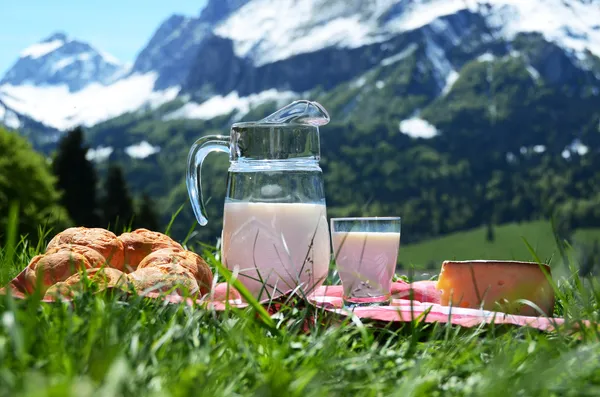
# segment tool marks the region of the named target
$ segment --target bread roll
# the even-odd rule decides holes
[[[63,244],[69,244],[89,247],[97,251],[104,257],[111,267],[121,270],[123,269],[123,244],[115,234],[105,229],[99,228],[74,227],[69,228],[58,234],[48,243],[47,251]]]
[[[127,289],[129,280],[126,274],[117,269],[107,267],[87,269],[71,276],[64,281],[56,283],[49,288],[46,293],[46,297],[72,297],[76,291],[82,291],[85,286],[85,280],[95,285],[99,291],[109,288],[116,288]]]
[[[70,244],[61,244],[51,248],[46,251],[45,255],[53,254],[64,250],[83,255],[87,259],[89,263],[92,268],[99,268],[107,266],[107,262],[104,256],[94,249],[87,246]]]
[[[188,294],[194,296],[199,293],[199,287],[193,275],[185,268],[177,264],[165,264],[139,269],[127,275],[129,279],[138,293],[151,292],[166,292],[175,293],[179,295],[184,295]]]
[[[144,258],[139,264],[138,269],[140,269],[168,264],[177,264],[187,269],[194,277],[198,285],[201,294],[204,295],[208,293],[212,287],[213,277],[212,271],[203,258],[193,252],[189,251],[170,248],[165,248],[153,252]]]
[[[49,287],[45,294],[44,298],[46,299],[73,298],[73,291],[71,287],[64,282],[58,282]]]
[[[86,279],[102,288],[124,286],[126,286],[128,279],[125,273],[121,272],[120,270],[108,267],[102,268],[94,268],[71,276],[64,282],[69,286],[76,286],[82,283],[82,281]]]
[[[146,229],[138,229],[132,232],[120,234],[119,239],[123,243],[124,251],[124,259],[127,272],[135,271],[142,260],[152,252],[165,248],[171,248],[183,250],[183,247],[178,243],[166,235],[158,232],[154,232]]]
[[[92,267],[88,259],[82,254],[67,249],[63,249],[51,253],[35,256],[30,262],[28,266],[25,270],[26,287],[29,292],[33,292],[38,285],[43,293],[52,285],[58,282],[66,280],[67,278],[81,270],[88,269]]]

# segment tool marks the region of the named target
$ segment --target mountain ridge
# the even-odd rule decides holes
[[[0,85],[6,84],[15,86],[22,85],[32,85],[37,86],[66,84],[70,92],[75,92],[94,82],[107,85],[118,79],[124,72],[124,66],[113,56],[98,50],[89,44],[69,37],[64,32],[56,32],[39,42],[28,47],[21,52],[19,58],[15,63],[6,73],[0,81]]]
[[[448,92],[457,78],[461,67],[474,58],[488,53],[502,56],[508,53],[517,32],[538,32],[550,44],[532,59],[531,72],[541,72],[547,79],[552,72],[557,82],[567,81],[569,76],[582,76],[579,70],[597,70],[584,76],[588,79],[600,79],[595,63],[600,49],[600,26],[592,25],[596,15],[600,18],[600,7],[596,11],[597,0],[490,0],[484,1],[462,0],[379,0],[374,2],[317,0],[282,0],[269,8],[264,0],[210,0],[198,16],[172,15],[161,24],[138,55],[131,68],[109,77],[103,75],[84,83],[78,78],[67,84],[69,92],[56,90],[57,84],[26,85],[26,72],[7,74],[0,85],[0,98],[14,111],[62,130],[79,125],[90,126],[124,113],[153,109],[178,97],[183,99],[183,108],[170,117],[192,117],[213,112],[197,111],[220,99],[230,106],[246,107],[246,103],[261,104],[248,98],[271,98],[279,93],[284,96],[291,92],[302,95],[318,88],[330,91],[339,85],[354,81],[382,63],[402,62],[403,52],[416,47],[424,68],[430,68],[435,85],[423,85],[430,100]],[[68,41],[67,35],[59,34],[47,38],[45,44]],[[535,6],[542,17],[531,16],[526,12]],[[571,21],[560,13],[579,16]],[[548,18],[547,26],[540,25],[541,17]],[[83,104],[73,110],[71,104]],[[114,101],[115,96],[128,99]],[[42,112],[46,106],[52,111]]]

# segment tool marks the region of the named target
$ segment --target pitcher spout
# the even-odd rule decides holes
[[[300,124],[318,126],[322,126],[328,124],[330,120],[330,116],[323,106],[316,102],[305,100],[297,100],[261,120],[257,123],[294,124]]]

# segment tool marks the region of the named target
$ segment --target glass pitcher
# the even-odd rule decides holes
[[[214,151],[228,153],[230,158],[222,235],[222,261],[227,268],[238,272],[238,278],[257,299],[272,298],[296,289],[309,293],[323,283],[327,275],[330,259],[330,243],[322,171],[319,165],[320,151],[319,126],[327,124],[331,118],[319,103],[301,100],[294,102],[259,121],[232,124],[230,136],[204,136],[196,141],[189,152],[187,174],[187,187],[193,209],[199,223],[204,226],[207,222],[201,186],[201,165],[208,154]]]

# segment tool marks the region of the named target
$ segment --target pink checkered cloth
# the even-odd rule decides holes
[[[505,324],[519,326],[526,326],[546,331],[554,330],[564,324],[565,320],[560,318],[542,316],[537,317],[514,315],[486,310],[444,306],[440,305],[440,297],[439,292],[435,287],[436,281],[423,281],[408,283],[400,281],[392,284],[392,303],[388,306],[356,307],[352,309],[344,308],[342,298],[342,287],[338,285],[334,286],[323,286],[317,289],[309,299],[315,305],[343,316],[356,316],[361,319],[365,318],[382,322],[409,322],[416,321],[428,323],[449,323],[466,327],[475,327],[484,323]],[[409,300],[412,293],[413,300]]]

